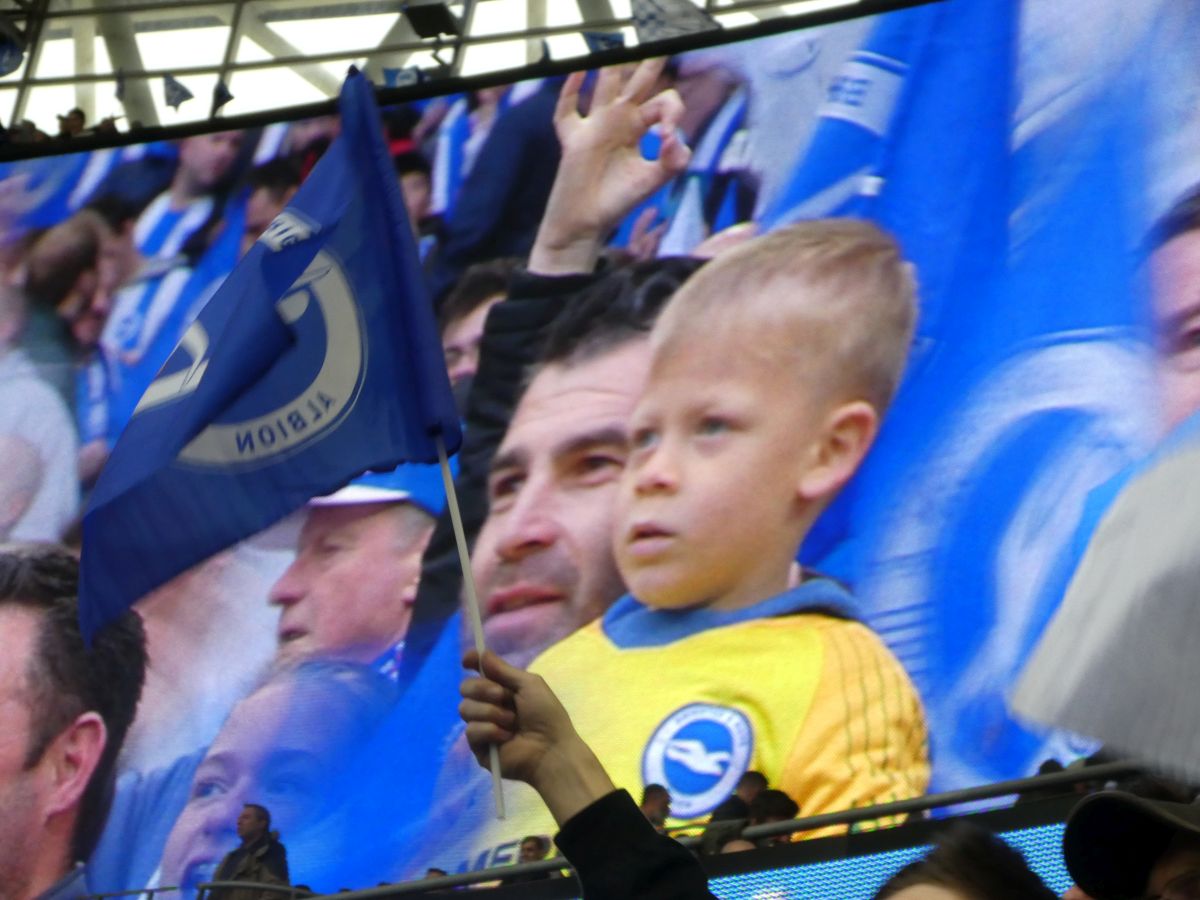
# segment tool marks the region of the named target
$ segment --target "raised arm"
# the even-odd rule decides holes
[[[586,73],[574,72],[563,85],[555,113],[555,125],[562,149],[561,161],[529,262],[529,272],[553,276],[592,271],[608,235],[634,207],[685,169],[691,152],[678,136],[678,125],[685,107],[673,88],[655,93],[666,60],[646,60],[633,67],[610,67],[599,71],[586,115],[580,111],[580,94]],[[640,148],[643,136],[656,125],[663,134],[660,156],[654,161],[643,159]]]

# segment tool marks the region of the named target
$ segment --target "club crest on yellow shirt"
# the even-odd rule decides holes
[[[672,817],[684,819],[698,817],[710,812],[731,794],[741,776],[748,768],[753,753],[753,731],[747,717],[737,709],[709,704],[689,704],[670,714],[655,730],[646,746],[642,761],[643,784],[662,784],[670,790]]]

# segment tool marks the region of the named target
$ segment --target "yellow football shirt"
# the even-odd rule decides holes
[[[929,783],[926,727],[920,699],[900,664],[870,628],[843,616],[852,599],[835,583],[820,577],[751,608],[730,613],[650,610],[628,596],[617,602],[607,615],[546,650],[529,668],[544,677],[562,701],[581,736],[591,746],[616,783],[637,797],[646,783],[664,784],[672,794],[672,825],[703,819],[732,792],[744,771],[756,770],[799,803],[801,817],[919,796]],[[553,834],[555,825],[537,795],[526,786],[505,782],[509,818],[488,823],[472,839],[471,861],[490,860],[490,849],[505,847],[526,834]]]

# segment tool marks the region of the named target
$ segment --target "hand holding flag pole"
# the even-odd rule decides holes
[[[440,434],[435,437],[447,500],[447,508],[450,515],[462,571],[467,613],[473,635],[475,647],[481,660],[485,651],[485,645],[481,613],[458,502],[444,442]],[[493,781],[493,790],[498,819],[504,819],[506,815],[502,788],[499,755],[497,745],[492,743],[489,747],[489,766]]]

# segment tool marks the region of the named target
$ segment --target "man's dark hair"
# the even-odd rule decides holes
[[[740,778],[737,784],[738,789],[745,787],[755,788],[761,791],[767,788],[768,782],[765,776],[760,772],[753,770],[747,770]]]
[[[571,300],[552,326],[541,354],[540,364],[585,362],[615,348],[635,337],[647,334],[669,299],[690,276],[704,264],[705,260],[683,257],[666,257],[633,264],[610,272]]]
[[[414,173],[419,173],[428,176],[432,176],[432,167],[428,160],[420,153],[415,151],[409,151],[396,154],[393,159],[395,172],[398,177]]]
[[[1192,231],[1200,230],[1200,184],[1190,190],[1172,206],[1170,210],[1154,224],[1149,235],[1148,250],[1154,252],[1175,238]]]
[[[443,300],[438,311],[439,331],[444,334],[449,326],[471,314],[485,302],[498,295],[507,295],[511,278],[524,261],[511,257],[493,260],[468,267]]]
[[[529,835],[520,840],[520,846],[532,841],[537,844],[540,853],[543,855],[548,851],[550,846],[549,839],[543,835]]]
[[[794,819],[798,815],[799,808],[796,802],[783,791],[772,789],[763,789],[749,805],[749,818],[752,823],[761,823],[769,819],[786,820]]]
[[[251,192],[261,189],[266,189],[276,198],[282,197],[287,191],[300,185],[301,181],[301,170],[294,160],[286,157],[278,157],[251,168],[246,177],[246,188]]]
[[[144,682],[146,662],[145,636],[140,617],[131,610],[97,632],[89,649],[84,643],[78,620],[79,562],[67,549],[52,545],[0,545],[0,605],[15,605],[40,615],[38,638],[26,677],[26,696],[33,723],[25,761],[26,769],[36,765],[56,737],[84,712],[95,711],[104,719],[107,741],[83,796],[72,842],[72,859],[84,859],[90,854],[103,828],[115,787],[117,755],[133,720]]]
[[[933,849],[924,858],[904,866],[886,882],[875,896],[875,900],[885,900],[907,888],[919,885],[936,885],[958,893],[972,900],[1010,900],[1017,897],[1033,900],[1053,900],[1056,896],[1029,867],[1021,854],[987,829],[968,822],[956,822],[937,836]]]
[[[264,828],[270,830],[271,820],[270,813],[266,807],[260,804],[254,803],[245,803],[244,808],[255,810],[260,819],[264,824]]]
[[[649,800],[669,797],[669,792],[664,785],[653,783],[645,786],[642,797],[642,805],[650,801]]]

